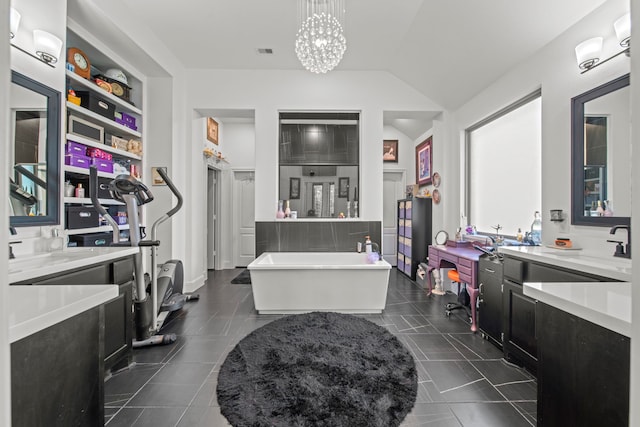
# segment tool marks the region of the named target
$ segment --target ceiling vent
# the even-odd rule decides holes
[[[258,48],[257,50],[258,54],[272,55],[273,53],[273,49],[271,48]]]

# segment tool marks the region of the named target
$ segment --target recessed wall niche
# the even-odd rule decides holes
[[[279,118],[279,199],[288,200],[290,209],[297,212],[298,218],[337,218],[342,214],[347,217],[355,217],[357,213],[356,203],[359,198],[359,112],[281,112]]]

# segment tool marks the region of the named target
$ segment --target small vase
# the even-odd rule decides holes
[[[286,208],[284,212],[284,214],[285,218],[289,218],[291,215],[291,210],[289,204],[289,200],[287,200],[286,203]]]
[[[283,200],[279,200],[278,203],[278,209],[276,214],[276,218],[281,219],[285,217],[285,214],[283,210]]]

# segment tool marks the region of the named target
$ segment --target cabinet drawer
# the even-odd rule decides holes
[[[66,285],[76,285],[107,284],[112,283],[110,277],[109,264],[102,264],[98,265],[70,273],[59,275],[46,279],[31,283],[34,285],[45,285],[49,284]]]
[[[522,284],[524,280],[524,269],[525,263],[520,260],[509,258],[504,259],[503,269],[505,278],[509,278],[517,283]]]
[[[457,264],[458,262],[458,257],[454,255],[444,252],[440,252],[439,257],[441,260],[445,260],[450,262],[454,264]]]
[[[133,279],[134,267],[134,263],[132,258],[128,258],[113,262],[112,266],[113,270],[113,283],[118,284],[122,284],[130,281]]]
[[[463,276],[469,279],[470,280],[472,275],[472,268],[461,265],[461,263],[458,263],[457,268],[457,270],[460,276],[461,280]],[[470,281],[465,281],[467,282],[465,283],[470,283]]]
[[[470,272],[469,274],[461,272],[462,271],[458,270],[460,282],[465,283],[471,285],[472,281],[472,278]]]
[[[468,267],[470,270],[473,266],[473,261],[469,259],[463,258],[458,258],[458,266],[461,266]]]

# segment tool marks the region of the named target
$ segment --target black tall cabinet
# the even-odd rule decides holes
[[[417,268],[420,262],[426,262],[428,251],[428,247],[432,241],[432,198],[413,198],[413,199],[398,200],[398,221],[397,244],[397,269],[415,281]]]

